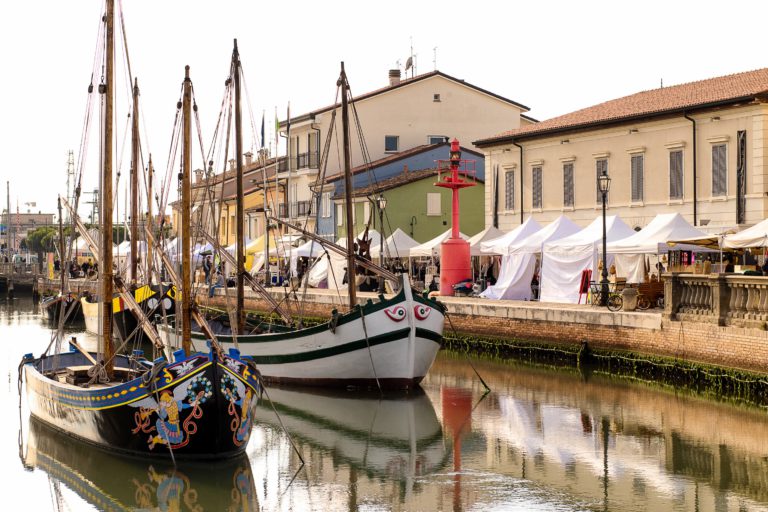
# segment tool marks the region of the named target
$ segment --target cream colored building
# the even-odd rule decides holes
[[[388,86],[362,95],[354,95],[354,77],[350,80],[357,114],[370,162],[415,147],[457,138],[464,146],[473,148],[470,142],[486,134],[532,124],[534,120],[524,115],[529,109],[525,106],[441,72],[436,71],[401,80],[399,71],[393,69],[390,73]],[[332,105],[280,122],[280,129],[289,140],[289,159],[282,165],[280,178],[286,180],[289,201],[293,206],[312,199],[310,187],[315,185],[319,170],[320,155],[333,125],[333,130],[325,175],[332,176],[342,171],[341,113],[333,116],[339,105]],[[352,167],[365,164],[357,134],[357,129],[354,123],[351,129]],[[325,191],[326,197],[320,201],[330,203],[331,191]],[[350,108],[350,122],[355,123],[354,116]],[[290,161],[291,173],[289,178],[287,161]]]
[[[607,203],[609,214],[617,214],[632,227],[642,228],[658,213],[680,212],[689,222],[713,232],[756,223],[768,215],[768,69],[753,71],[652,90],[613,100],[538,123],[521,126],[475,142],[486,154],[486,225],[492,225],[496,216],[499,228],[510,230],[532,215],[537,221],[547,223],[563,213],[582,226],[601,214],[601,197],[597,189],[597,174],[605,167],[611,179]]]

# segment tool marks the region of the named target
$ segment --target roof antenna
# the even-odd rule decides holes
[[[434,71],[437,71],[437,47],[436,45],[433,49],[433,61]]]
[[[663,88],[664,87],[663,82],[663,76],[660,80],[660,88]]]

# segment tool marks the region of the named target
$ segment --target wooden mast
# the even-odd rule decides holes
[[[237,276],[236,285],[237,289],[236,310],[237,325],[235,334],[239,335],[243,334],[245,325],[244,302],[244,284],[245,260],[244,233],[244,211],[243,168],[241,99],[240,72],[241,64],[236,40],[235,38],[232,60],[232,67],[235,91],[235,110],[236,176],[237,193],[236,202],[236,243],[235,250],[236,256]]]
[[[58,223],[59,239],[60,282],[62,299],[65,293],[67,293],[66,286],[66,274],[65,269],[64,250],[63,225],[62,212],[61,199],[59,195],[57,199],[57,203],[59,219]],[[65,303],[63,299],[60,303],[59,312],[60,315],[59,320],[59,325],[61,325],[64,313],[64,307],[61,305]]]
[[[341,93],[342,103],[342,121],[344,164],[345,200],[347,247],[347,283],[349,302],[350,308],[354,308],[357,303],[356,294],[356,273],[354,243],[355,238],[353,220],[353,196],[352,181],[350,173],[351,165],[349,130],[348,101],[348,93],[349,87],[344,67],[344,62],[341,62],[341,72],[338,84],[342,89]]]
[[[104,348],[105,368],[108,378],[112,378],[114,365],[113,360],[115,351],[113,345],[112,334],[113,312],[113,254],[112,249],[113,245],[112,214],[113,195],[112,191],[113,125],[114,65],[114,0],[106,0],[106,42],[105,97],[105,124],[103,144],[103,163],[101,205],[100,209],[102,225],[101,244],[101,293],[100,298],[102,305],[101,317],[102,339]]]
[[[132,153],[130,174],[131,182],[131,211],[130,216],[131,220],[130,229],[130,279],[132,283],[136,283],[137,279],[138,259],[138,225],[139,221],[138,208],[138,196],[139,142],[139,90],[136,78],[133,89],[132,137]]]
[[[151,231],[153,228],[152,201],[152,195],[153,191],[152,187],[153,173],[152,157],[150,153],[149,158],[147,180],[147,215],[146,219],[147,225]],[[146,257],[146,271],[145,275],[147,280],[147,284],[152,284],[152,275],[153,259],[151,239],[147,238]]]
[[[182,274],[181,278],[182,294],[182,347],[186,355],[190,355],[191,343],[191,253],[190,240],[191,218],[191,186],[190,182],[191,164],[191,140],[190,136],[191,126],[191,81],[189,75],[190,67],[186,65],[183,89],[182,114],[183,123],[182,190],[181,210],[182,214],[181,230],[182,234]]]

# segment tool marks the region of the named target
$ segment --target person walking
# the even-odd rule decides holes
[[[206,284],[210,284],[211,280],[210,281],[211,267],[211,260],[209,255],[206,255],[204,260],[203,261],[203,268],[205,275],[205,282]]]

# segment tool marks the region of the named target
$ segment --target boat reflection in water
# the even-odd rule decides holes
[[[382,398],[378,392],[363,393],[340,390],[270,387],[268,394],[283,424],[306,461],[306,476],[310,481],[310,486],[334,484],[341,492],[320,502],[301,482],[305,476],[299,476],[287,492],[293,501],[303,500],[306,510],[335,510],[363,502],[374,507],[378,503],[390,509],[393,503],[406,501],[425,490],[419,483],[420,478],[444,469],[450,462],[450,450],[445,447],[442,428],[431,401],[421,388],[415,388],[407,394],[386,392]],[[253,445],[265,444],[264,448],[249,449],[250,454],[261,453],[267,457],[280,451],[285,442],[285,436],[278,434],[282,427],[266,396],[259,403],[258,417],[260,421],[252,435]],[[286,468],[267,460],[261,465],[257,455],[253,455],[255,472],[262,468],[271,473],[264,478],[272,482],[285,474]],[[264,508],[274,508],[280,498],[269,494],[259,498]]]
[[[43,470],[54,484],[52,488],[66,487],[98,510],[170,510],[203,512],[208,510],[255,511],[259,509],[249,458],[244,454],[231,459],[202,463],[177,461],[176,468],[168,459],[148,461],[111,454],[56,431],[30,417],[28,441],[22,462],[30,470]]]

